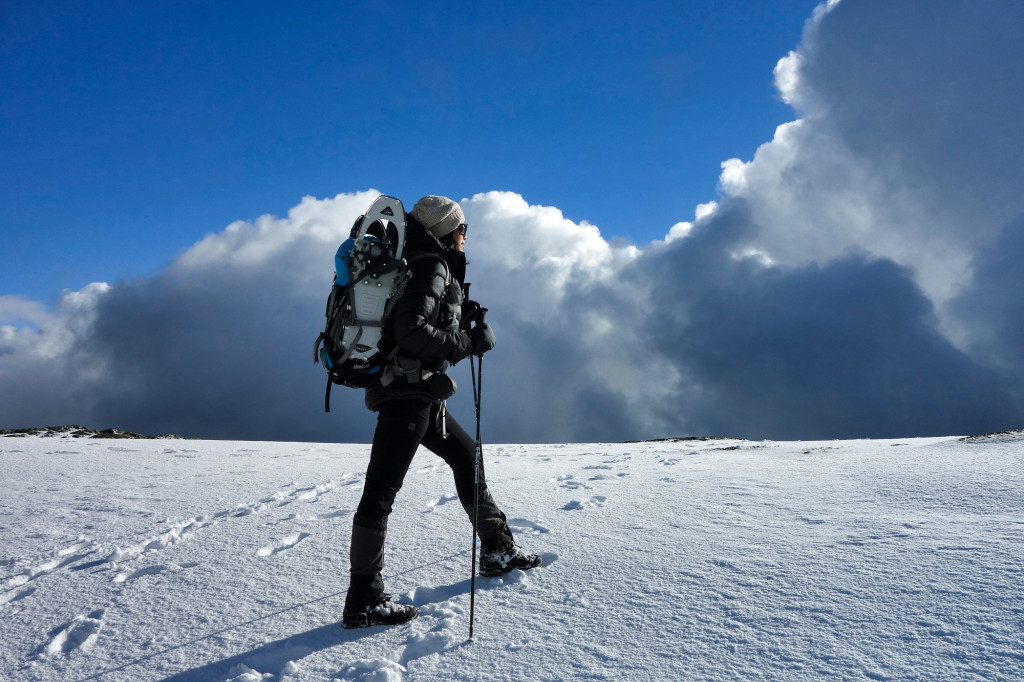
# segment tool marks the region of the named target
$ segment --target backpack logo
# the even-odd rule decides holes
[[[395,215],[394,214],[390,206],[391,205],[389,205],[384,207],[384,208],[381,212],[381,214],[387,216],[392,217]]]

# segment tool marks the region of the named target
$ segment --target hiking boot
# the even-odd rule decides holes
[[[371,627],[377,625],[396,625],[405,623],[414,619],[419,615],[415,606],[396,603],[391,600],[391,595],[385,593],[374,603],[360,608],[346,608],[343,614],[342,627],[348,629]]]
[[[528,570],[542,565],[542,559],[537,555],[523,553],[520,547],[510,538],[500,535],[497,539],[482,543],[480,555],[480,575],[486,577],[494,577],[502,575],[515,569]]]

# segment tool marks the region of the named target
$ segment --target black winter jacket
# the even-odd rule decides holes
[[[465,254],[445,247],[410,215],[406,214],[406,244],[404,254],[412,274],[401,297],[390,315],[386,335],[398,348],[397,360],[405,366],[419,360],[423,371],[443,374],[449,366],[469,356],[472,348],[470,335],[459,329],[466,267]],[[389,385],[367,389],[365,401],[369,409],[376,411],[383,402],[401,399],[422,399],[439,400],[428,389],[424,381],[413,381],[400,377]],[[446,285],[448,271],[452,276]]]

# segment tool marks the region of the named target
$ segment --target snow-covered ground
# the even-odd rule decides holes
[[[352,513],[359,497],[367,446],[357,445],[164,440],[118,441],[50,437],[0,438],[0,678],[12,680],[140,680],[659,679],[1024,679],[1024,437],[1019,433],[987,438],[809,442],[692,441],[586,445],[488,445],[484,452],[491,487],[524,548],[544,555],[544,568],[477,582],[475,639],[468,641],[470,533],[447,467],[425,450],[416,457],[391,519],[385,576],[390,592],[420,608],[421,618],[405,626],[344,632],[338,625],[347,583],[347,552]]]

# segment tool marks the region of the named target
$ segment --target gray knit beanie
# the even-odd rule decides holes
[[[422,198],[416,203],[411,212],[412,216],[424,226],[434,237],[441,239],[455,230],[460,224],[465,223],[465,217],[460,205],[447,197],[430,195]]]

